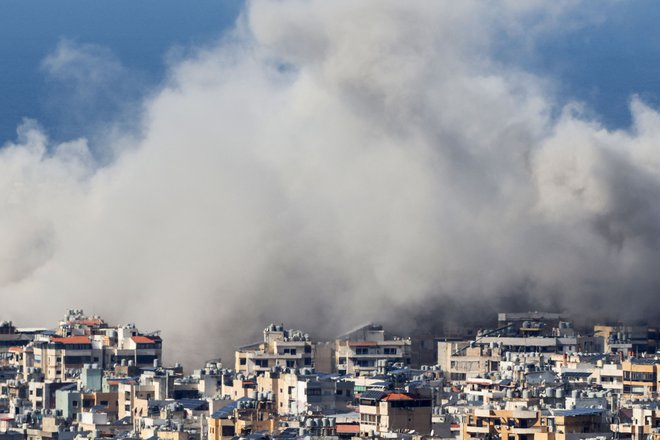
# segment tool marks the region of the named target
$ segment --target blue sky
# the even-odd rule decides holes
[[[52,137],[64,139],[86,134],[83,121],[70,122],[61,106],[53,105],[53,98],[63,98],[62,91],[66,91],[66,85],[49,79],[41,66],[42,60],[56,49],[59,41],[66,39],[79,44],[91,44],[103,47],[111,51],[131,74],[131,78],[138,78],[145,89],[161,81],[165,70],[165,56],[174,45],[186,48],[211,43],[232,25],[239,13],[242,2],[237,0],[193,0],[189,1],[151,0],[65,0],[57,1],[31,0],[3,0],[0,5],[0,142],[14,138],[16,128],[23,117],[36,118]],[[113,108],[104,108],[101,104],[90,118],[112,118]]]
[[[0,6],[0,142],[15,138],[16,127],[24,117],[36,119],[55,140],[90,134],[88,129],[100,120],[112,119],[121,110],[115,105],[104,105],[100,97],[92,115],[89,111],[84,118],[67,116],[67,109],[72,105],[66,94],[72,93],[65,81],[50,78],[42,65],[44,58],[55,51],[58,43],[64,39],[79,44],[90,44],[106,49],[121,63],[128,74],[122,80],[134,83],[129,96],[136,101],[162,80],[166,68],[165,57],[173,47],[189,48],[212,43],[233,24],[244,3],[238,0],[196,0],[185,2],[165,0],[98,0],[64,0],[56,2],[40,0],[3,0]],[[594,15],[598,18],[569,32],[546,35],[530,50],[521,51],[519,42],[502,40],[501,57],[506,63],[515,63],[530,71],[554,79],[563,100],[576,99],[587,103],[607,126],[613,128],[626,127],[631,120],[627,104],[632,94],[636,94],[655,108],[660,102],[660,8],[654,0],[637,0],[613,3],[606,7],[600,2],[585,3],[584,16]]]

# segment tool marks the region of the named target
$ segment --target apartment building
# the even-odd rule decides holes
[[[600,361],[594,370],[591,377],[594,383],[602,387],[602,389],[619,395],[623,393],[623,370],[621,364],[617,363],[605,363]]]
[[[278,433],[278,428],[279,418],[272,407],[272,402],[255,400],[250,398],[245,397],[235,401],[212,413],[208,421],[208,440],[229,440],[237,436],[246,436],[252,433],[267,431],[271,434]]]
[[[585,408],[570,410],[551,410],[545,411],[523,408],[506,409],[472,408],[464,417],[461,426],[461,440],[472,439],[485,439],[498,438],[512,440],[576,440],[580,438],[611,437],[603,409]]]
[[[155,334],[142,335],[132,323],[127,325],[117,327],[109,331],[110,335],[104,342],[104,354],[103,352],[104,366],[107,368],[123,362],[130,363],[139,368],[149,368],[155,365],[160,365],[162,358],[162,341],[159,335]]]
[[[360,431],[361,435],[369,435],[383,433],[402,432],[409,433],[413,432],[417,434],[426,435],[431,432],[432,403],[430,398],[426,398],[406,393],[396,392],[366,391],[359,396]]]
[[[453,382],[463,382],[469,379],[479,377],[484,378],[489,376],[498,372],[499,366],[502,359],[502,351],[496,344],[488,345],[476,345],[472,346],[468,341],[452,342],[444,341],[439,341],[437,344],[438,359],[437,364],[442,372]]]
[[[332,377],[325,375],[311,375],[298,378],[296,404],[298,414],[307,413],[311,412],[315,414],[333,414],[337,413],[348,412],[354,397],[353,390],[353,382]]]
[[[619,438],[629,438],[632,440],[656,440],[660,439],[660,410],[656,403],[644,406],[640,405],[636,405],[632,407],[629,420],[623,420],[619,417],[614,417],[611,426],[611,431]]]
[[[382,326],[370,323],[339,337],[335,342],[335,370],[340,374],[369,375],[376,373],[379,369],[384,370],[392,366],[402,368],[411,365],[411,340],[387,335]]]
[[[657,398],[660,378],[660,360],[652,358],[632,358],[622,363],[623,377],[623,395],[627,398]]]
[[[624,355],[631,355],[638,356],[644,354],[655,354],[660,346],[660,331],[657,327],[641,326],[613,325],[596,325],[594,328],[594,335],[599,336],[603,339],[604,353],[620,353]]]
[[[263,336],[263,343],[253,344],[241,347],[235,354],[235,371],[245,374],[261,374],[276,367],[295,369],[306,368],[314,368],[314,345],[307,334],[299,330],[285,329],[283,325],[272,324],[264,329]]]
[[[39,368],[44,372],[46,380],[59,380],[63,381],[77,377],[84,365],[100,361],[102,358],[103,349],[100,341],[92,341],[89,336],[68,336],[64,337],[51,337],[50,339],[34,341],[31,351],[24,354],[31,356],[31,363],[35,368]]]

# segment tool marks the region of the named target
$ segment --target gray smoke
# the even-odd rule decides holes
[[[634,122],[628,130],[608,131],[575,103],[557,104],[551,82],[497,61],[491,45],[498,36],[537,38],[573,24],[573,2],[461,2],[319,1],[250,2],[234,31],[219,44],[173,64],[168,84],[144,102],[139,135],[108,130],[111,162],[99,164],[85,138],[54,146],[32,121],[21,126],[19,139],[0,150],[0,260],[0,281],[4,315],[21,325],[45,325],[73,306],[122,322],[136,322],[141,329],[162,329],[171,354],[190,365],[253,340],[267,323],[278,320],[325,337],[367,320],[429,328],[449,310],[453,318],[493,314],[495,307],[564,309],[599,318],[658,318],[660,210],[660,115],[635,97],[630,103]]]

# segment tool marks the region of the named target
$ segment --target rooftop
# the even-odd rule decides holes
[[[68,337],[64,337],[60,338],[54,337],[51,340],[52,342],[64,344],[91,344],[90,340],[88,336],[72,336]]]

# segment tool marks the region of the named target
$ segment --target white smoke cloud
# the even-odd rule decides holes
[[[441,306],[444,298],[482,303],[513,292],[538,304],[554,304],[596,314],[624,305],[628,316],[655,316],[651,305],[660,282],[653,266],[658,257],[660,176],[659,114],[638,100],[632,100],[633,126],[627,131],[609,131],[568,104],[558,119],[549,81],[499,63],[491,53],[492,40],[503,32],[516,36],[525,28],[537,35],[560,30],[574,2],[501,3],[496,9],[483,2],[378,2],[279,1],[250,3],[230,38],[173,66],[169,83],[145,103],[138,142],[114,137],[115,161],[102,167],[93,161],[84,140],[53,146],[31,122],[21,126],[19,141],[0,150],[0,192],[5,195],[0,220],[2,234],[0,290],[7,301],[3,312],[18,323],[44,325],[73,305],[148,329],[163,329],[167,345],[177,356],[195,363],[251,339],[269,322],[282,320],[323,336],[367,319],[391,320],[400,310],[419,305],[420,310]],[[50,62],[63,59],[62,46]]]

